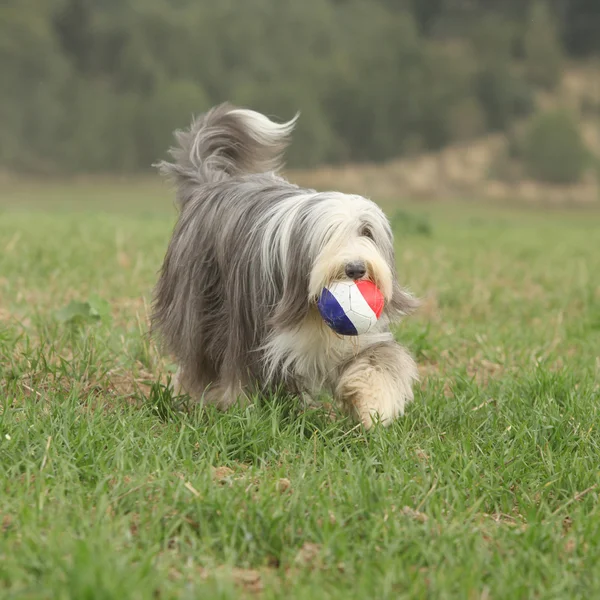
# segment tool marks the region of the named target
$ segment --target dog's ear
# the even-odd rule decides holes
[[[272,280],[277,288],[278,301],[272,316],[271,325],[283,329],[291,329],[297,327],[307,316],[310,308],[309,293],[309,282],[313,267],[314,258],[310,245],[310,237],[307,233],[306,225],[302,219],[297,219],[283,254],[276,263]]]
[[[385,310],[392,321],[400,318],[400,317],[412,314],[420,305],[419,300],[399,285],[398,281],[394,281],[392,297]]]
[[[301,324],[308,314],[309,308],[309,300],[307,296],[308,284],[308,271],[301,273],[295,270],[293,273],[288,274],[282,288],[281,300],[279,301],[272,318],[272,324],[283,329],[292,329]]]

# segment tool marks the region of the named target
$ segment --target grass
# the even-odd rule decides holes
[[[400,325],[397,334],[417,355],[423,378],[407,416],[389,428],[366,433],[345,419],[330,421],[322,411],[305,411],[296,403],[275,398],[222,414],[211,409],[186,411],[165,385],[173,367],[147,337],[147,304],[173,221],[167,190],[142,183],[14,184],[0,194],[0,598],[236,598],[242,596],[310,598],[587,598],[600,596],[599,431],[600,389],[600,214],[491,209],[474,205],[385,206],[395,218],[400,276],[424,300],[420,314]]]

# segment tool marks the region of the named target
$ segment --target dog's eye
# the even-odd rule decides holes
[[[372,240],[374,239],[373,232],[369,227],[366,226],[361,229],[360,235],[363,237],[366,237]]]

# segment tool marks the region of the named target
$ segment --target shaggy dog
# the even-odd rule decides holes
[[[225,104],[216,107],[193,122],[189,130],[176,132],[178,147],[171,150],[172,162],[159,163],[160,170],[176,182],[179,215],[155,291],[153,325],[178,363],[178,387],[193,398],[225,409],[238,399],[256,392],[278,389],[315,399],[322,390],[330,393],[350,413],[368,428],[375,422],[390,424],[413,398],[412,385],[418,374],[415,363],[407,351],[394,341],[389,325],[414,308],[415,300],[399,286],[395,267],[392,231],[385,215],[373,202],[357,195],[301,189],[276,175],[280,156],[297,119],[278,125],[262,114]],[[381,289],[386,301],[383,315],[371,331],[357,337],[340,337],[324,324],[315,303],[324,286],[336,279],[370,279]]]

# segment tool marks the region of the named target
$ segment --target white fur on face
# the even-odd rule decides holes
[[[351,262],[359,260],[363,261],[367,268],[366,279],[370,279],[376,284],[383,294],[386,300],[390,300],[392,293],[392,274],[388,265],[379,252],[373,241],[351,230],[346,237],[341,231],[327,244],[316,259],[311,275],[309,286],[309,298],[317,298],[324,287],[334,281],[346,278],[345,271],[345,265]]]
[[[257,226],[264,226],[261,251],[264,274],[268,279],[265,283],[270,284],[274,272],[291,273],[295,265],[289,265],[288,260],[290,250],[295,243],[294,236],[298,234],[299,215],[308,203],[313,203],[310,212],[310,219],[302,226],[302,235],[307,236],[312,260],[312,267],[309,279],[308,300],[314,302],[326,285],[338,279],[346,279],[345,268],[347,263],[362,260],[367,266],[366,278],[374,281],[381,290],[387,301],[391,298],[393,282],[390,266],[378,248],[375,241],[360,234],[365,226],[373,230],[375,239],[388,241],[389,226],[383,212],[372,202],[362,197],[334,192],[323,193],[307,192],[297,194],[281,201],[257,220]],[[320,197],[321,201],[313,202]]]
[[[322,246],[314,262],[309,285],[309,298],[318,297],[324,286],[338,279],[346,279],[345,268],[347,263],[360,260],[366,264],[367,270],[366,278],[375,282],[381,290],[387,301],[392,296],[392,273],[390,267],[377,246],[375,240],[387,239],[389,225],[382,211],[372,202],[360,196],[332,192],[321,220],[317,224],[314,235],[320,237]],[[366,226],[374,233],[374,240],[362,235],[362,231]]]
[[[367,265],[366,278],[373,280],[381,290],[387,301],[392,295],[392,273],[389,265],[377,246],[376,241],[360,234],[366,226],[373,231],[375,239],[388,241],[389,226],[383,212],[372,202],[359,196],[329,192],[325,194],[312,192],[298,194],[282,201],[262,217],[266,223],[262,246],[263,263],[266,267],[265,274],[271,274],[278,268],[288,266],[284,271],[290,271],[293,265],[287,265],[289,250],[294,243],[293,237],[298,225],[298,215],[307,203],[314,203],[310,213],[310,220],[304,224],[303,232],[308,238],[313,264],[310,275],[308,297],[312,302],[320,294],[324,286],[337,279],[346,279],[345,269],[346,263],[361,260]],[[315,198],[323,196],[321,201],[314,204]]]

